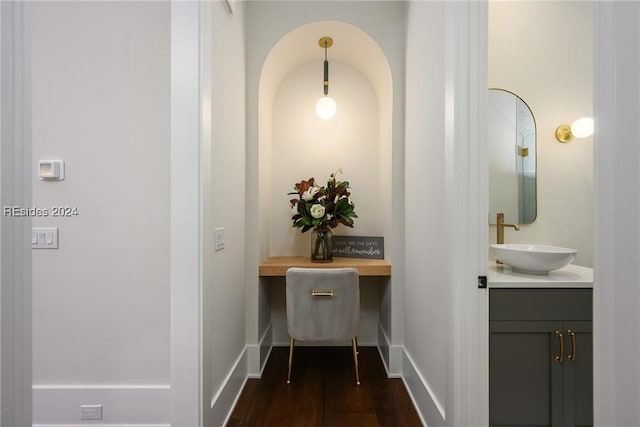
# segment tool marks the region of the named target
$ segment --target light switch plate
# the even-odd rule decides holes
[[[225,239],[224,228],[222,227],[217,227],[219,228],[215,228],[215,251],[219,251],[225,248]]]
[[[58,227],[32,227],[32,249],[58,249]]]

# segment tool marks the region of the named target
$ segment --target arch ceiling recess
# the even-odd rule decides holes
[[[336,60],[347,63],[363,74],[371,83],[379,101],[391,100],[391,92],[392,88],[390,67],[384,53],[378,45],[367,33],[352,25],[337,21],[323,21],[304,25],[293,30],[284,36],[273,48],[265,61],[261,76],[260,90],[261,94],[271,98],[286,75],[305,62],[316,61],[320,63],[323,59],[323,51],[318,43],[319,39],[324,36],[329,36],[334,40],[334,44],[328,51],[329,63]]]

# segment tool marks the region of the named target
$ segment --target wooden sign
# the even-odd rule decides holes
[[[379,259],[384,259],[384,237],[350,236],[333,236],[333,246],[332,253],[334,257],[360,258]]]

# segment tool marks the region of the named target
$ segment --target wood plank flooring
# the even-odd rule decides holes
[[[421,422],[401,379],[388,379],[377,349],[373,347],[359,347],[359,357],[361,386],[356,386],[351,347],[295,347],[291,384],[286,384],[288,361],[288,347],[274,347],[261,379],[249,379],[226,427],[295,427],[299,426],[310,427],[422,427]]]

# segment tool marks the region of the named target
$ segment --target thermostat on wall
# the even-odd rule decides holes
[[[38,160],[38,176],[40,180],[64,180],[64,160]]]

